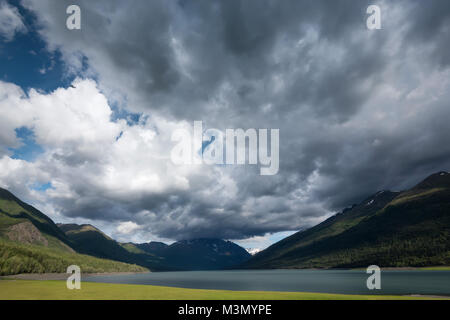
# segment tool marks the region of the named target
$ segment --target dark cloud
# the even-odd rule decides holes
[[[223,169],[233,179],[236,190],[231,196],[204,194],[220,185],[216,177],[194,177],[190,182],[190,189],[183,191],[171,189],[161,193],[124,193],[123,197],[105,193],[96,186],[74,180],[75,199],[52,199],[65,215],[115,221],[136,221],[158,236],[177,239],[204,236],[243,238],[268,232],[300,229],[378,190],[409,187],[428,174],[449,167],[450,149],[446,140],[449,135],[448,80],[450,25],[450,6],[448,1],[375,1],[382,9],[383,30],[371,31],[366,29],[366,7],[374,1],[237,1],[88,1],[79,1],[83,13],[82,31],[74,32],[65,29],[65,9],[70,1],[41,1],[24,0],[23,4],[36,13],[41,24],[41,33],[52,48],[60,48],[69,66],[77,70],[77,56],[86,56],[89,66],[88,75],[95,74],[102,89],[111,99],[118,98],[128,110],[177,120],[203,120],[209,128],[280,128],[280,171],[277,176],[261,177],[255,167]],[[73,154],[59,156],[70,165],[83,161]]]
[[[448,39],[449,35],[450,15],[450,2],[443,0],[436,0],[425,3],[421,1],[416,0],[409,3],[405,3],[406,19],[412,20],[415,22],[409,24],[407,39],[418,43],[419,44],[424,43],[430,46],[430,50],[433,56],[433,60],[438,63],[438,67],[447,67],[450,63],[450,45]]]

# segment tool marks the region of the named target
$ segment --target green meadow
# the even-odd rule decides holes
[[[111,284],[101,283],[82,282],[80,290],[71,290],[67,289],[65,281],[12,280],[0,280],[0,300],[401,300],[436,299],[429,297],[393,296],[369,295],[349,295],[318,293],[294,292],[237,291],[188,289],[146,285]]]

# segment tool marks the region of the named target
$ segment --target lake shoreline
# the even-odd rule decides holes
[[[21,274],[0,276],[0,280],[5,279],[32,280],[66,280],[70,274],[67,273],[23,273]],[[241,270],[239,269],[217,270],[202,270],[182,271],[185,272],[194,272],[199,271],[203,272],[208,271],[246,271],[291,270],[306,270],[318,271],[322,270],[327,271],[364,271],[367,269],[361,268],[356,268],[344,269],[337,268],[325,269],[315,268],[301,269],[287,268],[285,269],[245,269]],[[429,271],[450,271],[450,266],[437,266],[433,267],[381,267],[381,271],[422,271],[420,270]],[[89,277],[98,276],[128,275],[150,273],[173,272],[181,272],[179,271],[144,271],[142,272],[117,272],[95,273],[82,273],[81,276],[85,278]]]
[[[23,274],[10,275],[0,276],[0,280],[66,280],[71,275],[67,273],[22,273]],[[80,277],[85,278],[95,276],[104,276],[125,275],[142,274],[151,272],[147,271],[145,272],[118,272],[96,273],[82,273]]]
[[[382,291],[372,292],[366,288],[367,274],[362,270],[279,270],[214,271],[208,272],[201,271],[193,272],[126,272],[88,273],[82,274],[83,289],[96,287],[113,286],[122,292],[127,288],[140,288],[144,291],[148,290],[152,291],[157,287],[167,290],[178,289],[188,290],[219,291],[226,293],[237,292],[241,295],[245,295],[249,292],[262,292],[266,295],[278,295],[282,293],[291,294],[295,293],[317,295],[330,295],[369,296],[373,297],[381,296],[409,297],[416,298],[449,299],[450,293],[446,284],[450,278],[450,271],[436,271],[430,270],[420,271],[408,270],[386,271],[382,277]],[[35,283],[37,287],[42,282],[52,283],[57,287],[64,285],[70,274],[64,273],[44,273],[42,274],[19,274],[0,277],[0,286],[5,287],[6,283],[15,283],[20,287],[24,282]]]

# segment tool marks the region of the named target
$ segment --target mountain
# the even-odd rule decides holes
[[[148,268],[154,271],[163,270],[171,270],[172,268],[164,264],[164,258],[159,257],[151,253],[146,252],[140,249],[134,243],[120,243],[111,238],[95,227],[91,225],[87,224],[80,225],[76,224],[58,224],[58,227],[64,232],[67,237],[73,244],[73,246],[77,252],[97,257],[130,263],[140,265]]]
[[[439,172],[430,176],[411,189],[401,192],[380,191],[358,204],[346,209],[312,228],[294,234],[278,242],[254,256],[241,267],[246,268],[333,268],[366,267],[372,264],[386,267],[450,265],[450,174],[446,172]]]
[[[103,233],[103,232],[91,225],[87,224],[80,225],[76,224],[58,224],[58,227],[64,232],[67,237],[73,244],[73,246],[78,252],[98,257],[111,259],[120,261],[121,260],[127,260],[123,257],[129,256],[130,252],[114,240]]]
[[[229,268],[240,264],[246,261],[250,256],[246,250],[232,242],[219,239],[198,239],[178,241],[170,245],[159,242],[153,242],[137,244],[133,243],[120,243],[110,238],[98,229],[90,225],[62,224],[57,225],[64,231],[66,236],[74,243],[74,248],[79,252],[99,257],[136,264],[147,267],[154,271],[175,270],[213,270]]]
[[[250,258],[251,255],[243,248],[232,242],[219,239],[210,239],[205,238],[201,239],[182,240],[165,247],[159,248],[159,255],[164,257],[167,264],[176,269],[183,270],[210,270],[227,269],[241,264]]]
[[[159,242],[141,243],[119,243],[91,225],[61,224],[57,225],[42,212],[23,202],[8,191],[0,187],[0,275],[23,272],[64,272],[69,264],[79,264],[84,272],[142,271],[146,268],[153,270],[210,270],[234,268],[333,268],[362,267],[374,264],[385,267],[450,265],[450,173],[440,172],[430,176],[412,188],[402,192],[380,191],[311,228],[297,233],[252,256],[246,250],[232,242],[219,239],[195,239],[178,241],[170,245]]]
[[[7,274],[23,272],[64,272],[68,265],[73,264],[80,265],[85,272],[120,271],[143,271],[147,268],[153,271],[180,270],[201,270],[222,269],[240,264],[247,260],[249,256],[245,250],[232,242],[216,239],[201,239],[176,242],[170,245],[159,242],[153,242],[140,244],[128,243],[119,243],[92,225],[62,224],[56,224],[48,217],[38,210],[22,201],[5,189],[0,189],[0,255],[2,259],[0,263],[0,274]],[[77,263],[68,263],[73,260]]]
[[[48,217],[38,210],[20,200],[7,190],[0,188],[0,275],[23,273],[65,272],[68,266],[74,264],[79,266],[83,272],[104,272],[127,271],[146,271],[145,268],[120,262],[97,258],[77,253],[74,245],[60,228]]]
[[[134,244],[138,249],[151,254],[160,254],[169,246],[166,244],[161,242],[157,242],[151,241],[153,242],[138,244]]]
[[[51,219],[41,212],[33,207],[23,202],[7,190],[0,188],[0,237],[10,240],[30,244],[35,244],[53,248],[57,248],[67,251],[73,251],[68,240],[63,233]]]

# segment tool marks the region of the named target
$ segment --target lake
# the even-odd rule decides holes
[[[339,293],[344,294],[380,294],[407,295],[411,294],[432,295],[450,295],[450,271],[408,270],[390,270],[381,272],[381,290],[367,290],[366,281],[370,275],[361,270],[234,270],[232,271],[196,271],[174,272],[162,272],[120,275],[108,275],[84,277],[82,281],[110,283],[156,285],[183,288],[233,290],[250,291],[248,290],[267,291],[307,292]]]

